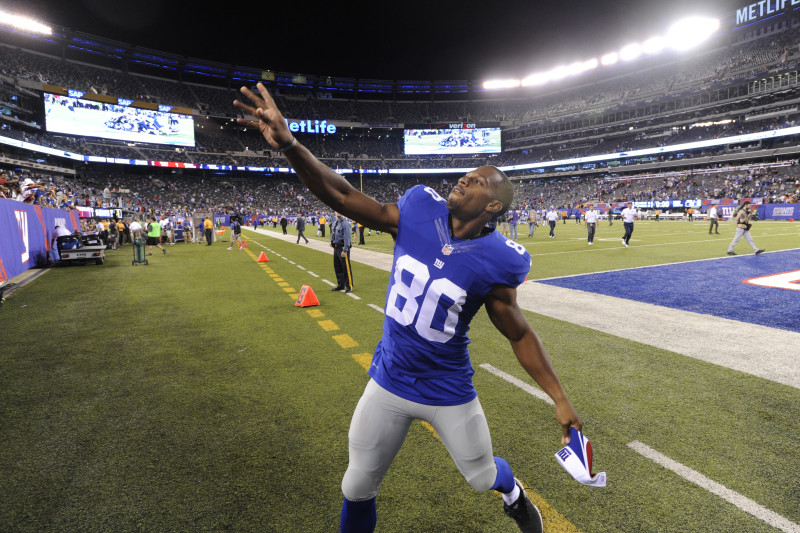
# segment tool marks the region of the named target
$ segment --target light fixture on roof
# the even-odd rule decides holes
[[[680,51],[687,50],[696,46],[703,42],[713,35],[720,28],[720,21],[717,19],[702,17],[690,17],[677,22],[671,26],[666,35],[666,40],[669,46],[674,49]]]
[[[603,66],[609,66],[613,65],[617,63],[619,59],[619,54],[616,52],[612,52],[602,56],[600,61]]]
[[[516,79],[502,79],[500,80],[490,80],[483,83],[484,89],[503,89],[519,87],[520,85],[520,80]]]
[[[642,47],[637,43],[633,43],[628,45],[627,45],[620,50],[620,58],[624,61],[630,61],[635,59],[641,56],[642,52]]]
[[[50,27],[30,18],[12,14],[4,11],[0,11],[0,25],[8,26],[31,33],[36,33],[50,35],[52,34],[52,30]]]

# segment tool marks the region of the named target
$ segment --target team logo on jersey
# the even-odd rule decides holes
[[[446,256],[448,256],[453,252],[454,248],[451,244],[445,244],[442,249],[442,253]]]
[[[434,266],[439,269],[442,269],[444,265],[444,262],[441,260],[437,258],[434,263]]]

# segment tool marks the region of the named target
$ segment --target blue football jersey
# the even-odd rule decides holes
[[[392,269],[386,297],[383,336],[376,349],[369,373],[382,387],[406,399],[429,405],[458,405],[472,400],[476,395],[472,382],[473,371],[468,352],[470,322],[482,305],[486,296],[494,286],[505,285],[515,287],[524,281],[531,265],[531,259],[525,248],[495,231],[472,240],[461,240],[451,236],[449,226],[449,212],[444,199],[431,189],[420,185],[409,189],[398,201],[400,215]]]

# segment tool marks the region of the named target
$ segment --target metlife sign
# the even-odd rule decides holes
[[[744,6],[736,10],[736,21],[735,25],[738,26],[759,21],[765,19],[790,8],[800,5],[800,0],[763,0]]]
[[[335,134],[338,128],[333,124],[329,123],[325,120],[313,120],[308,119],[304,120],[286,119],[285,120],[290,130],[295,133],[324,134]]]

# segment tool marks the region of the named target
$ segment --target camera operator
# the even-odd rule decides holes
[[[756,256],[764,251],[764,249],[758,249],[754,243],[749,231],[752,225],[749,221],[756,216],[756,212],[750,209],[750,200],[744,200],[733,216],[736,222],[737,226],[735,235],[729,246],[727,253],[729,255],[737,255],[734,251],[734,247],[743,236],[747,242],[752,248]]]

